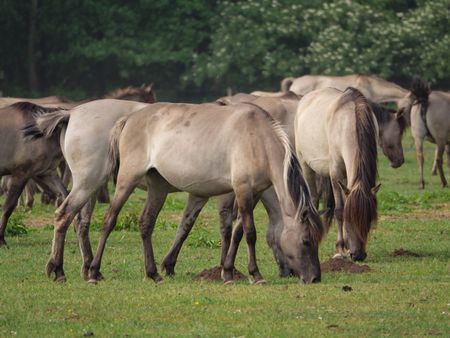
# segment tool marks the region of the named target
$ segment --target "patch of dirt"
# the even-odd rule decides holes
[[[214,267],[209,269],[205,269],[195,277],[196,280],[211,281],[222,281],[221,274],[222,267],[220,266],[216,266]],[[246,276],[236,269],[235,268],[233,272],[234,280],[247,280],[247,276]]]
[[[321,264],[321,272],[343,272],[360,273],[372,271],[372,269],[367,265],[360,265],[346,259],[338,258],[333,259],[331,258]]]
[[[394,257],[408,256],[411,257],[421,257],[423,256],[419,254],[408,250],[402,249],[404,248],[398,248],[400,249],[395,249],[390,255]]]

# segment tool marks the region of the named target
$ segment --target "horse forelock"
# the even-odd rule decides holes
[[[342,101],[346,103],[354,100],[355,108],[355,125],[357,145],[355,154],[353,179],[349,188],[350,192],[346,200],[344,208],[344,219],[355,227],[354,229],[356,233],[364,243],[366,243],[371,224],[377,219],[377,206],[376,197],[372,191],[375,186],[377,174],[377,154],[376,131],[375,124],[369,104],[366,98],[356,89],[349,87],[346,91]]]

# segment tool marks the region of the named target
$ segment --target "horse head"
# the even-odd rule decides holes
[[[402,108],[397,111],[390,110],[387,113],[387,119],[384,123],[379,126],[380,131],[379,132],[380,135],[379,140],[380,145],[385,156],[389,159],[391,167],[396,168],[400,167],[404,162],[404,156],[402,144],[402,137],[407,124],[404,114],[405,109]]]
[[[316,233],[317,229],[322,229],[321,221],[317,211],[305,208],[298,216],[291,220],[290,225],[286,221],[280,239],[280,248],[285,256],[288,267],[293,271],[295,275],[299,277],[299,281],[304,284],[320,282],[321,278],[320,263],[318,253],[318,249],[320,238]]]

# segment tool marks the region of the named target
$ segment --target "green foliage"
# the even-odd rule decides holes
[[[6,235],[9,236],[18,236],[25,235],[28,233],[28,229],[24,223],[24,215],[21,211],[16,211],[16,212],[12,214],[8,222],[8,225],[6,229]]]
[[[109,90],[127,85],[154,82],[160,99],[167,100],[205,101],[223,93],[227,87],[242,91],[258,89],[278,89],[280,78],[311,73],[337,75],[354,73],[373,74],[392,80],[399,80],[406,86],[414,74],[435,82],[435,86],[449,86],[450,59],[450,4],[448,0],[394,1],[383,0],[363,1],[250,0],[242,1],[219,0],[207,1],[194,0],[119,2],[112,3],[106,0],[66,1],[49,0],[38,2],[34,56],[40,87],[38,94],[27,91],[29,73],[28,44],[30,3],[20,1],[5,1],[0,4],[0,34],[4,47],[0,61],[0,84],[3,95],[18,96],[62,94],[74,99],[103,95]]]
[[[202,247],[203,248],[220,248],[220,244],[221,242],[217,239],[217,235],[213,234],[211,234],[206,230],[202,228],[197,228],[199,229],[194,230],[190,236],[190,237],[187,243],[188,246],[198,248]]]

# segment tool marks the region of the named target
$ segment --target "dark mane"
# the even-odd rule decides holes
[[[355,105],[355,115],[357,147],[354,161],[355,165],[353,174],[354,178],[352,184],[349,188],[349,193],[344,208],[344,219],[350,224],[355,227],[355,232],[362,241],[366,244],[371,225],[377,218],[377,203],[376,198],[371,189],[375,187],[377,174],[377,149],[375,129],[375,125],[369,103],[362,93],[355,88],[349,87],[345,91],[343,96],[340,101],[341,106],[353,101]]]
[[[65,109],[59,107],[53,108],[44,107],[30,102],[24,101],[20,102],[17,102],[11,105],[10,107],[18,110],[31,115],[39,115],[54,112],[54,111],[65,110]]]
[[[104,98],[120,99],[127,100],[131,100],[149,103],[153,103],[156,102],[156,96],[152,87],[152,85],[147,86],[143,86],[139,87],[128,87],[115,90],[104,96]]]

